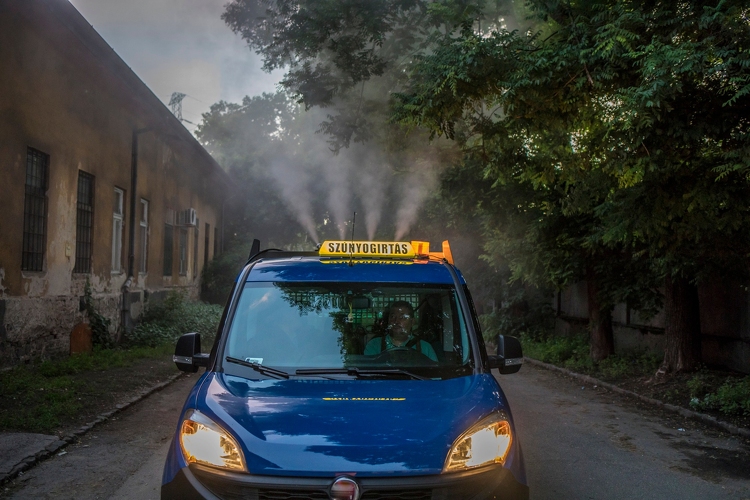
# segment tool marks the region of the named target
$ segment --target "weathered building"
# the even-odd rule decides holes
[[[79,306],[87,280],[90,284],[98,311],[112,319],[112,335],[120,334],[139,315],[147,296],[181,288],[196,296],[201,269],[218,249],[223,199],[232,185],[224,172],[188,131],[66,0],[0,0],[0,366],[68,351],[71,329],[84,319]]]

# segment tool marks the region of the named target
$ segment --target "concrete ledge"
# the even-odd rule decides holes
[[[526,357],[524,357],[524,362],[550,370],[559,372],[588,384],[603,387],[614,392],[632,397],[659,408],[673,412],[685,417],[695,419],[714,426],[726,431],[734,435],[739,435],[750,439],[750,429],[738,427],[732,424],[719,420],[712,416],[694,411],[647,397],[600,380],[590,376],[577,373],[567,369]]]
[[[9,472],[0,472],[0,485],[8,482],[29,469],[41,461],[55,454],[59,453],[69,444],[74,442],[92,429],[97,425],[106,421],[116,414],[137,403],[154,393],[166,387],[185,374],[177,373],[165,381],[148,388],[125,402],[117,404],[114,409],[101,414],[91,422],[60,438],[51,437],[55,441],[46,443],[39,443],[39,449],[32,452],[25,451],[15,459],[15,465],[11,467]],[[19,452],[13,449],[4,450],[0,449],[0,453],[7,455]],[[25,433],[16,433],[22,435]]]

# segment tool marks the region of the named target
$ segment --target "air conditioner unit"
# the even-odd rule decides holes
[[[197,218],[195,209],[191,208],[183,210],[178,213],[178,225],[183,226],[195,226],[197,223]]]

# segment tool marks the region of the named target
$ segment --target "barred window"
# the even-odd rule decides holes
[[[83,171],[79,171],[78,181],[77,204],[76,248],[75,263],[73,272],[80,273],[91,273],[93,221],[94,185],[94,176]]]
[[[203,263],[204,269],[207,264],[208,264],[209,254],[209,246],[210,228],[210,224],[206,222],[205,227],[205,231],[204,252],[204,256]]]
[[[187,265],[188,261],[187,248],[188,231],[185,227],[181,227],[179,233],[179,275],[187,275]]]
[[[174,210],[167,209],[164,231],[164,243],[163,266],[163,276],[172,276],[173,270],[174,224]]]
[[[200,226],[199,219],[196,218],[196,224],[194,230],[193,255],[192,264],[193,262],[192,275],[193,280],[197,279],[198,271],[198,264],[199,242],[199,228]]]
[[[49,155],[28,147],[27,152],[27,160],[24,207],[24,224],[22,250],[22,271],[43,271],[46,243],[47,215],[47,198],[46,193],[48,184],[49,168]]]

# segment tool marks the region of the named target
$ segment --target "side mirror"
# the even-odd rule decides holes
[[[518,339],[510,336],[498,335],[497,340],[497,356],[489,356],[489,362],[490,368],[498,368],[501,374],[511,374],[519,371],[523,363],[522,347]]]
[[[182,371],[196,373],[199,367],[207,367],[209,354],[201,353],[200,334],[192,332],[184,334],[179,338],[177,342],[173,359],[178,369]]]

